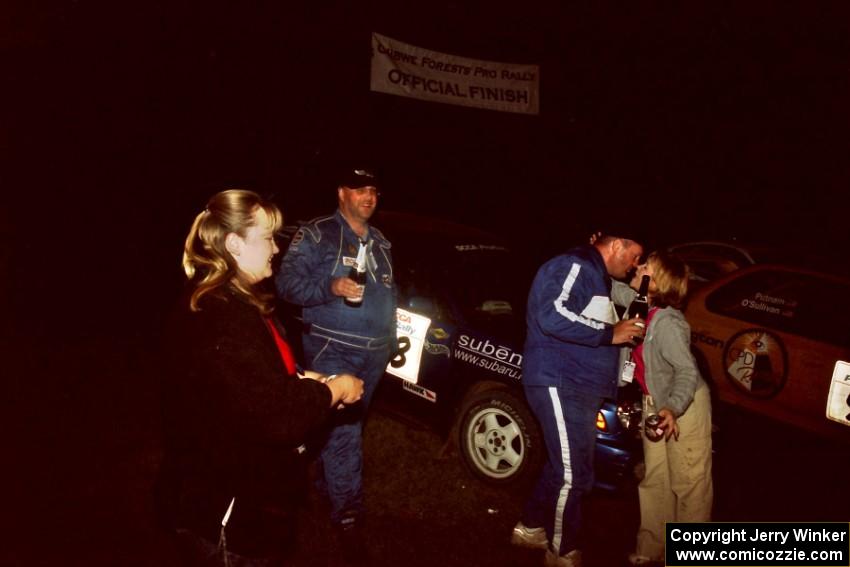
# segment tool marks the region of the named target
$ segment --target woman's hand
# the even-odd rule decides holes
[[[672,436],[678,441],[679,430],[676,418],[673,412],[667,408],[663,408],[657,412],[662,419],[662,420],[658,426],[664,430],[665,440],[669,440]]]
[[[332,394],[331,408],[337,405],[338,409],[344,406],[358,402],[362,398],[364,391],[364,384],[362,380],[350,374],[341,374],[333,377],[325,382]]]

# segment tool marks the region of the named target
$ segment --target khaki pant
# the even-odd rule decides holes
[[[639,486],[641,521],[637,536],[637,554],[655,560],[663,560],[665,547],[665,522],[710,522],[713,497],[712,466],[711,410],[709,389],[703,385],[695,393],[694,400],[682,416],[677,419],[680,437],[651,442],[644,435],[643,444],[646,472]],[[644,396],[644,415],[654,411],[650,396]]]

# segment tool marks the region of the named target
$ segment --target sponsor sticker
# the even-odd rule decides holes
[[[455,244],[455,249],[460,252],[486,250],[504,251],[508,251],[508,248],[499,245],[479,244]]]
[[[756,292],[752,298],[744,298],[741,302],[742,307],[775,315],[780,315],[790,318],[794,317],[797,305],[797,301],[769,295],[764,293]]]
[[[342,258],[342,262],[343,266],[350,267],[352,267],[356,265],[356,257],[352,257],[344,256]]]
[[[519,380],[521,376],[522,354],[488,339],[482,339],[470,336],[466,334],[461,334],[455,346],[454,357],[473,366],[487,370],[493,373]]]
[[[449,347],[445,345],[432,343],[427,340],[424,345],[424,349],[428,354],[435,355],[444,355],[450,358],[451,356]]]
[[[700,343],[708,345],[712,347],[722,349],[724,346],[724,342],[721,340],[706,334],[695,331],[691,333],[691,339],[692,343]]]
[[[741,391],[750,396],[758,398],[769,398],[779,393],[784,386],[787,378],[787,353],[780,339],[768,330],[755,328],[743,331],[735,335],[727,343],[724,352],[724,367],[727,378]]]
[[[407,391],[425,399],[433,403],[436,403],[437,396],[436,392],[429,390],[418,385],[404,380],[403,384],[403,388]]]
[[[431,329],[430,334],[434,339],[439,340],[444,340],[449,337],[449,333],[441,328],[438,327]]]

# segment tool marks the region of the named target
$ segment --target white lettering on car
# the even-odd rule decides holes
[[[519,380],[521,376],[522,354],[514,351],[507,346],[495,344],[488,339],[477,339],[464,334],[460,334],[454,353],[458,359],[483,369]]]

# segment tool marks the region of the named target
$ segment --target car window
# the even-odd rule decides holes
[[[399,305],[405,307],[412,307],[411,300],[425,299],[431,302],[434,312],[422,313],[428,316],[440,318],[448,316],[451,311],[445,300],[445,293],[441,291],[440,282],[444,277],[442,267],[424,255],[399,253],[393,257],[394,267],[394,275],[399,293]],[[402,252],[408,251],[403,246]]]
[[[711,281],[740,268],[742,266],[727,259],[720,258],[716,259],[705,259],[701,258],[695,259],[682,257],[682,259],[687,263],[691,270],[691,278],[701,281]]]
[[[512,316],[523,317],[530,278],[528,271],[521,264],[514,253],[499,245],[474,244],[422,243],[413,244],[400,239],[398,245],[394,244],[395,277],[403,300],[416,296],[425,296],[440,303],[463,319],[471,321],[483,318],[498,319]]]
[[[459,307],[467,318],[488,317],[496,317],[504,315],[523,315],[528,289],[526,271],[519,262],[515,254],[505,248],[495,248],[489,249],[456,249],[450,266],[451,278],[456,289]]]
[[[706,300],[706,307],[713,312],[761,326],[843,346],[850,344],[850,326],[846,323],[850,317],[850,308],[845,300],[850,289],[844,282],[819,277],[815,275],[776,270],[761,270],[735,279],[711,293]]]
[[[670,248],[670,253],[684,261],[691,267],[692,279],[700,281],[711,281],[740,268],[753,264],[752,260],[742,251],[732,246],[708,243],[697,243],[674,246]]]
[[[703,244],[704,245],[685,246],[676,250],[677,253],[683,253],[697,256],[701,256],[711,257],[719,259],[725,259],[741,266],[749,265],[753,263],[746,253],[732,246],[721,245]]]

